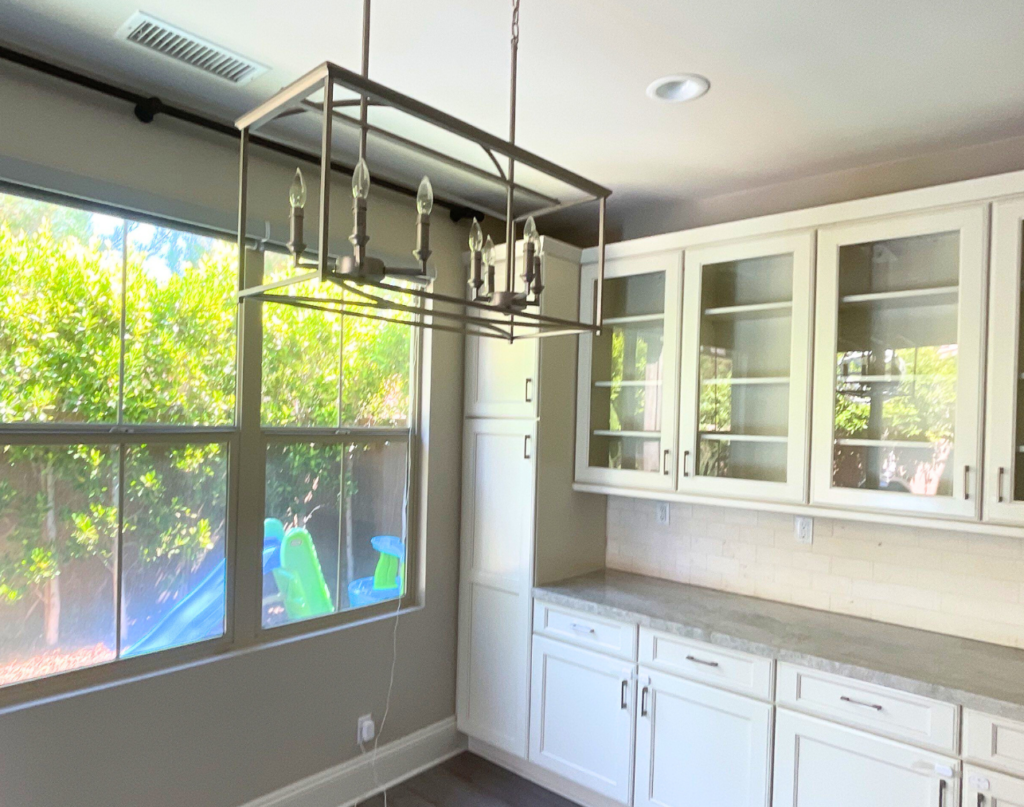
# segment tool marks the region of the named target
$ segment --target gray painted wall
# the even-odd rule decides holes
[[[387,619],[275,645],[260,647],[185,668],[0,714],[0,803],[5,807],[140,807],[231,807],[356,756],[356,717],[367,712],[382,715],[388,680],[393,620]],[[135,121],[130,106],[5,66],[0,73],[0,176],[233,229],[237,202],[237,147],[232,140],[165,119],[146,126]],[[439,334],[427,339],[423,463],[425,470],[425,607],[401,618],[398,634],[398,661],[392,706],[383,743],[454,715],[457,580],[462,401],[462,348],[459,336]],[[406,254],[412,247],[415,210],[411,199],[377,191],[371,200],[370,225],[375,247],[385,254]],[[254,233],[262,234],[262,218],[278,218],[275,237],[285,238],[286,191],[294,167],[263,154],[253,180]],[[459,256],[466,233],[439,211],[431,233],[441,290],[458,294],[462,283]],[[340,177],[335,189],[342,233],[348,226],[348,178]]]

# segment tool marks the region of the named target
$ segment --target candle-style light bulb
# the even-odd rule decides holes
[[[296,172],[289,189],[289,201],[292,208],[302,209],[305,205],[307,197],[307,190],[301,170],[296,167]]]
[[[536,223],[534,217],[530,216],[525,223],[523,236],[524,240],[532,243],[535,249],[539,246],[539,236]]]
[[[369,196],[371,180],[370,179],[370,173],[365,159],[361,158],[354,171],[352,178],[352,193],[354,199],[362,200],[366,200]]]
[[[469,242],[470,250],[474,253],[480,252],[483,246],[484,240],[483,232],[478,220],[474,219],[470,229]]]
[[[434,201],[432,186],[429,177],[425,176],[421,179],[418,190],[416,200],[417,211],[422,216],[429,216],[432,210]]]
[[[493,266],[495,262],[495,254],[494,256],[495,249],[493,241],[490,235],[488,235],[483,248],[483,260],[485,265],[489,267]]]

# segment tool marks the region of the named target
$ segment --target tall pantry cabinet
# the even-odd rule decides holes
[[[528,754],[532,587],[604,567],[605,498],[572,491],[577,339],[571,335],[507,342],[491,338],[466,338],[457,700],[457,728],[471,737],[524,759]],[[546,286],[542,298],[543,313],[575,320],[579,309],[579,249],[547,238],[541,239],[541,258]],[[497,277],[503,276],[503,260],[497,265]]]

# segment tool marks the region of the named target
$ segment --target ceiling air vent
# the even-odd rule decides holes
[[[268,68],[256,62],[160,20],[140,11],[133,14],[116,34],[120,38],[193,67],[237,85],[242,85],[265,72]]]

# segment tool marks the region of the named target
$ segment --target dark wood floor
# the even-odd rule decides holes
[[[577,807],[573,803],[471,753],[465,752],[396,786],[388,791],[387,807]],[[378,796],[360,803],[357,807],[384,807],[383,796]]]

